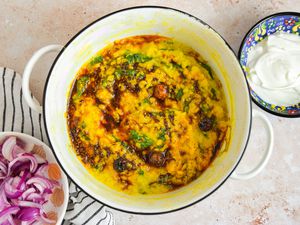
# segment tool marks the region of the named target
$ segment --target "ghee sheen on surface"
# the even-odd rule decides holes
[[[209,65],[192,49],[169,38],[155,35],[144,35],[131,37],[119,40],[109,45],[84,64],[77,74],[70,93],[67,115],[69,132],[72,143],[78,157],[92,175],[105,184],[114,189],[129,194],[156,194],[168,192],[185,185],[196,179],[209,166],[228,136],[230,121],[228,117],[226,103],[221,84]]]
[[[248,80],[251,87],[262,99],[271,104],[282,106],[288,106],[298,104],[300,101],[300,37],[295,34],[280,32],[271,35],[257,44],[249,53],[247,62],[247,66],[249,69],[249,75]]]

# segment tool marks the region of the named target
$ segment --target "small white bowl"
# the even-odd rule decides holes
[[[17,132],[0,132],[0,144],[9,136],[14,136],[18,139],[22,141],[26,144],[25,150],[29,151],[30,150],[32,149],[34,145],[41,146],[44,151],[46,156],[46,160],[50,163],[56,163],[60,169],[61,174],[61,178],[59,181],[62,187],[64,194],[64,199],[63,204],[57,207],[55,207],[49,200],[49,204],[48,206],[50,211],[55,211],[57,214],[57,220],[56,224],[61,224],[63,220],[67,207],[69,195],[69,189],[67,177],[63,172],[56,160],[53,154],[51,149],[44,143],[38,139],[29,135]]]

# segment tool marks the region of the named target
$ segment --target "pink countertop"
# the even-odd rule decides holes
[[[64,44],[83,27],[101,16],[119,9],[137,5],[162,5],[180,9],[202,19],[218,31],[227,41],[236,52],[244,35],[255,22],[272,13],[283,11],[300,11],[300,0],[261,0],[257,1],[237,0],[216,0],[204,1],[200,0],[180,1],[158,1],[134,0],[130,1],[118,0],[113,1],[89,0],[82,1],[66,0],[15,1],[3,0],[0,3],[0,65],[12,68],[21,74],[27,61],[36,50],[48,44]],[[249,224],[253,225],[270,224],[300,224],[300,119],[286,119],[266,114],[271,121],[274,128],[275,141],[274,150],[269,163],[263,172],[253,179],[245,181],[238,181],[230,179],[220,188],[207,199],[191,207],[174,213],[156,216],[148,216],[132,215],[112,210],[116,219],[116,224],[148,225],[152,224],[159,225],[172,224],[177,225],[186,224],[190,225],[197,224]],[[250,142],[245,156],[238,169],[250,168],[262,153],[265,143],[265,135],[261,125],[258,121],[254,121]],[[34,95],[41,99],[44,82],[48,71],[55,54],[43,58],[35,70],[31,85]]]

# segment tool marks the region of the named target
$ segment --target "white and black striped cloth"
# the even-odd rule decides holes
[[[49,145],[48,139],[46,135],[42,115],[31,110],[24,100],[21,87],[21,76],[11,69],[0,67],[0,131],[14,131],[28,134],[37,138]],[[63,225],[73,224],[84,225],[114,225],[114,219],[112,213],[106,209],[106,207],[88,196],[79,188],[69,180],[70,194],[68,207],[64,218]]]

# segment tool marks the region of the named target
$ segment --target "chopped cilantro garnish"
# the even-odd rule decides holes
[[[200,64],[206,71],[207,69],[207,71],[209,74],[212,80],[213,78],[214,80],[211,67],[207,64],[202,62],[200,62]]]
[[[184,102],[183,110],[184,112],[188,112],[189,110],[189,106],[192,100],[188,99],[187,98]]]
[[[129,64],[139,63],[143,63],[151,60],[152,58],[153,57],[149,57],[149,56],[138,53],[133,53],[135,54],[127,54],[125,57],[127,60]]]
[[[215,100],[217,100],[217,96],[216,91],[214,88],[211,88],[212,99]]]
[[[139,175],[144,175],[144,171],[140,169],[137,171]]]
[[[130,76],[135,76],[137,72],[137,71],[133,69],[130,69],[126,71],[126,74]]]
[[[103,61],[103,57],[101,56],[97,56],[95,57],[90,61],[90,65],[94,65],[98,63],[101,63]]]
[[[177,91],[176,96],[176,100],[179,100],[177,101],[181,100],[181,99],[183,95],[183,89],[181,88]]]
[[[159,175],[158,179],[158,183],[161,184],[167,185],[172,177],[172,175],[168,173],[167,174],[163,174]]]
[[[182,66],[173,60],[171,60],[171,63],[173,67],[178,69],[182,69]]]
[[[77,80],[76,83],[77,96],[75,97],[80,97],[84,92],[86,89],[90,79],[88,76],[83,76]]]
[[[122,74],[122,70],[119,68],[115,69],[115,70],[114,74],[117,79],[119,79],[120,78]]]
[[[134,140],[138,146],[142,149],[144,149],[150,147],[152,144],[153,146],[153,140],[146,135],[144,134],[140,134],[136,131],[135,130],[131,130],[130,133],[130,139]]]
[[[142,137],[138,134],[139,133],[134,130],[130,130],[130,138],[134,140],[140,140],[141,138]]]
[[[84,122],[81,123],[81,128],[84,129],[86,128],[86,123]]]
[[[151,104],[150,99],[149,98],[145,98],[144,100],[143,98],[143,103],[147,104]]]
[[[162,128],[159,134],[158,135],[158,139],[162,140],[164,143],[166,140],[165,136],[166,134],[166,128]]]

